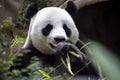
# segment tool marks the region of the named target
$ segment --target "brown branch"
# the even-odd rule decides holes
[[[60,0],[60,1],[53,5],[54,6],[58,7],[63,4],[63,3],[67,1],[68,0]]]

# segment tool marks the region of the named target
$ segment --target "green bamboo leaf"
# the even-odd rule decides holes
[[[48,78],[50,78],[50,75],[44,71],[42,70],[39,70],[37,71],[45,77]]]
[[[11,46],[10,45],[10,49],[14,48],[20,44],[24,44],[24,42],[25,38],[21,37],[19,37],[16,35]]]

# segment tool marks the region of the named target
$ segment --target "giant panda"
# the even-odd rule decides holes
[[[79,32],[74,22],[74,19],[76,19],[72,16],[76,15],[76,8],[73,2],[71,1],[69,1],[66,7],[66,9],[62,9],[58,7],[47,7],[40,10],[38,10],[37,5],[36,3],[32,3],[29,5],[28,6],[25,11],[25,17],[28,19],[30,19],[30,24],[28,34],[25,43],[20,51],[21,52],[23,53],[22,61],[20,61],[21,65],[17,66],[14,66],[15,69],[21,69],[28,66],[30,63],[30,58],[34,56],[36,56],[38,57],[41,62],[42,60],[43,65],[55,66],[59,64],[61,62],[60,59],[62,52],[67,51],[64,49],[68,48],[73,50],[77,52],[82,52],[80,51],[79,50],[80,46],[81,46],[79,38]],[[75,59],[72,63],[71,61],[71,66],[74,73],[86,65],[86,63],[90,61],[87,55],[83,53],[78,53],[80,54],[82,59]],[[97,69],[91,63],[87,66],[82,70],[77,74],[83,75],[86,75],[99,77],[99,74]],[[59,43],[64,44],[56,49],[54,44],[61,44]]]

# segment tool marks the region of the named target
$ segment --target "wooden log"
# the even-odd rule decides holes
[[[66,7],[68,1],[73,1],[77,7],[77,9],[79,9],[85,6],[94,4],[99,2],[108,1],[110,0],[68,0],[66,1],[59,6],[59,7],[64,8]],[[57,6],[58,6],[58,5],[57,4]]]

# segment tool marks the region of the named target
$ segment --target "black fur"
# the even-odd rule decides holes
[[[63,26],[63,28],[65,31],[68,37],[72,36],[71,35],[71,31],[67,26],[65,23]]]
[[[42,29],[42,34],[45,36],[47,36],[53,28],[54,27],[50,24],[47,24],[45,28]]]
[[[71,16],[75,22],[76,22],[78,15],[78,11],[76,5],[72,2],[74,1],[68,1],[67,5],[65,9]]]
[[[29,4],[25,10],[25,14],[24,15],[26,19],[31,19],[31,17],[33,17],[38,11],[38,7],[37,3],[33,3]]]

